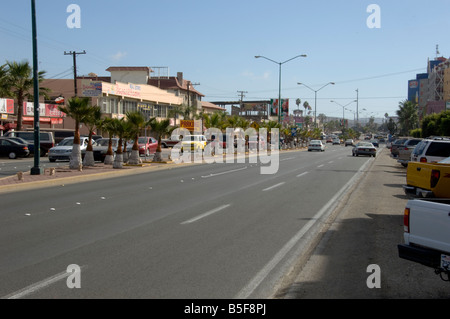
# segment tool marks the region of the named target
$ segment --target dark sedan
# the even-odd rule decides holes
[[[6,138],[1,138],[0,141],[0,156],[7,156],[11,159],[14,159],[18,157],[27,157],[30,153],[29,149],[27,144],[20,143],[12,139]]]
[[[366,155],[375,157],[377,152],[376,148],[372,143],[368,142],[358,142],[352,150],[352,156]]]

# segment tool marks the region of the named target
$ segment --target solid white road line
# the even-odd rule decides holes
[[[372,161],[366,161],[360,168],[358,172],[319,210],[312,218],[312,219],[303,226],[274,256],[250,281],[246,286],[242,288],[238,294],[233,299],[245,299],[250,297],[251,295],[273,270],[286,256],[302,239],[305,234],[318,222],[325,216],[328,216],[337,206],[341,197],[350,187],[356,183],[366,167]]]
[[[19,299],[36,292],[47,287],[72,275],[72,273],[65,271],[58,274],[31,285],[18,291],[8,295],[4,297],[1,298],[3,299]],[[87,268],[86,267],[86,266],[82,266],[81,269]]]
[[[229,207],[231,205],[229,204],[225,205],[223,205],[198,216],[183,222],[180,224],[187,224],[192,223],[201,219],[208,216],[218,212]]]
[[[286,183],[284,182],[280,182],[282,183],[279,183],[270,187],[269,187],[265,189],[262,190],[264,191],[268,191],[280,186]]]
[[[317,168],[320,168],[324,166],[324,164],[317,166]]]

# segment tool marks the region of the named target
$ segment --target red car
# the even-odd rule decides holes
[[[148,156],[155,153],[158,145],[158,143],[156,139],[152,137],[140,137],[138,138],[139,150],[139,154],[142,155]]]

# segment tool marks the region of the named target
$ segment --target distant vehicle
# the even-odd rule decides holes
[[[354,143],[353,139],[347,139],[345,142],[345,146],[353,146],[354,144]]]
[[[375,147],[372,143],[368,142],[358,142],[352,150],[352,156],[366,155],[375,157],[377,151]]]
[[[375,147],[379,147],[379,141],[375,139],[371,140],[370,143],[372,143]]]
[[[184,136],[184,137],[181,143],[182,143],[181,151],[189,151],[187,150],[194,151],[203,151],[206,145],[207,141],[206,137],[203,135],[187,135],[189,136]]]
[[[74,137],[69,137],[64,139],[54,147],[49,150],[48,157],[50,162],[56,162],[56,160],[69,160],[72,153],[73,147]],[[82,157],[84,157],[88,144],[89,137],[80,137],[80,146]],[[95,142],[92,143],[95,145]]]
[[[15,159],[18,157],[27,157],[30,153],[27,144],[20,143],[15,140],[7,138],[0,138],[0,156],[7,156],[11,159]]]
[[[96,144],[93,148],[94,160],[104,162],[109,145],[109,138],[103,138],[96,141]],[[116,152],[118,147],[119,138],[111,138],[113,154],[115,155]],[[127,141],[127,148],[125,151],[124,146],[122,143],[122,148],[123,152],[131,152],[131,151],[133,144],[131,141]]]
[[[332,141],[332,145],[337,145],[335,144],[340,145],[340,139],[338,138],[334,138]]]
[[[40,156],[45,156],[50,148],[55,147],[55,141],[52,132],[40,132]],[[30,153],[34,153],[35,148],[34,145],[34,132],[30,131],[9,131],[3,136],[8,137],[18,137],[22,138],[27,142]]]
[[[181,140],[178,138],[175,137],[171,137],[167,139],[162,139],[161,144],[162,147],[165,148],[173,147],[178,144]]]
[[[139,150],[139,154],[141,155],[150,156],[150,154],[154,154],[156,151],[158,144],[157,140],[155,138],[151,137],[140,137],[138,138]]]
[[[402,145],[397,147],[398,151],[397,162],[401,163],[403,167],[407,167],[408,163],[411,159],[411,155],[415,148],[422,140],[421,138],[413,138],[408,140]]]
[[[333,138],[331,136],[327,136],[326,141],[326,143],[332,143],[333,142]]]
[[[325,151],[325,147],[322,142],[321,140],[311,140],[309,143],[308,147],[308,151],[319,151],[323,152]]]
[[[396,158],[398,157],[399,153],[398,148],[403,145],[404,145],[405,142],[409,140],[409,138],[399,138],[392,142],[390,149],[391,149],[391,157]]]

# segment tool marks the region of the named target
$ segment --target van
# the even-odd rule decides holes
[[[55,143],[53,133],[49,132],[40,132],[40,157],[45,156],[48,152],[50,148],[54,147]],[[30,131],[9,131],[3,136],[8,137],[19,137],[23,139],[28,143],[28,147],[30,151],[30,153],[34,153],[35,148],[34,145],[34,132]]]
[[[411,162],[415,162],[434,163],[438,162],[450,156],[450,139],[444,138],[440,139],[425,139],[418,143],[411,155]]]

